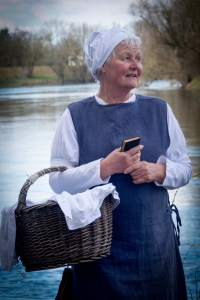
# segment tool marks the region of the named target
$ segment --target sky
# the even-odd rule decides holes
[[[134,17],[128,13],[128,9],[133,0],[0,0],[0,29],[7,27],[11,32],[16,28],[23,30],[32,31],[36,31],[40,29],[44,23],[54,19],[65,21],[65,22],[79,24],[86,23],[90,25],[100,25],[102,29],[106,29],[116,25],[122,27],[128,28],[130,23],[134,21]]]

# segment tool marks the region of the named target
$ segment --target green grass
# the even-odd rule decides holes
[[[8,68],[0,68],[0,87],[17,86],[22,86],[48,84],[58,83],[58,78],[54,71],[49,67],[47,66],[35,66],[33,74],[33,78],[29,78],[23,77],[22,73],[22,69],[20,67]]]

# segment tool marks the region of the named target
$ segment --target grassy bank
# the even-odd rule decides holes
[[[23,75],[22,70],[20,67],[9,68],[0,68],[0,87],[10,87],[23,86],[46,85],[59,85],[61,84],[56,73],[48,66],[36,66],[35,68],[34,66],[33,78],[27,78],[27,77]],[[80,80],[81,76],[80,75],[77,71],[77,69],[73,70],[71,70],[66,65],[65,74],[65,79],[64,84],[69,84],[76,83],[85,82],[85,79],[88,82],[94,82],[94,80],[91,81],[92,78],[89,74],[90,79],[86,77]]]
[[[200,76],[195,78],[192,80],[193,81],[189,83],[186,88],[187,90],[196,91],[200,91]]]
[[[56,74],[50,67],[46,66],[36,66],[34,69],[33,78],[28,78],[24,77],[22,73],[22,69],[20,67],[8,68],[0,68],[0,87],[23,86],[42,85],[55,84],[59,84],[59,82],[58,78]]]

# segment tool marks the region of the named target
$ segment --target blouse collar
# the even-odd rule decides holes
[[[107,105],[108,103],[107,104],[104,100],[100,98],[96,95],[95,94],[95,98],[98,103],[102,105]],[[127,103],[134,102],[136,99],[136,97],[134,93],[128,100],[123,103]]]

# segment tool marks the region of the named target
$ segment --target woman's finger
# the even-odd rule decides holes
[[[128,174],[135,171],[141,167],[141,162],[139,161],[140,162],[136,162],[131,165],[131,166],[126,169],[125,168],[124,174]]]
[[[129,156],[132,156],[136,154],[137,152],[141,152],[139,151],[141,150],[145,147],[142,145],[137,146],[136,147],[129,149],[131,150],[129,150],[125,152],[131,155]]]

